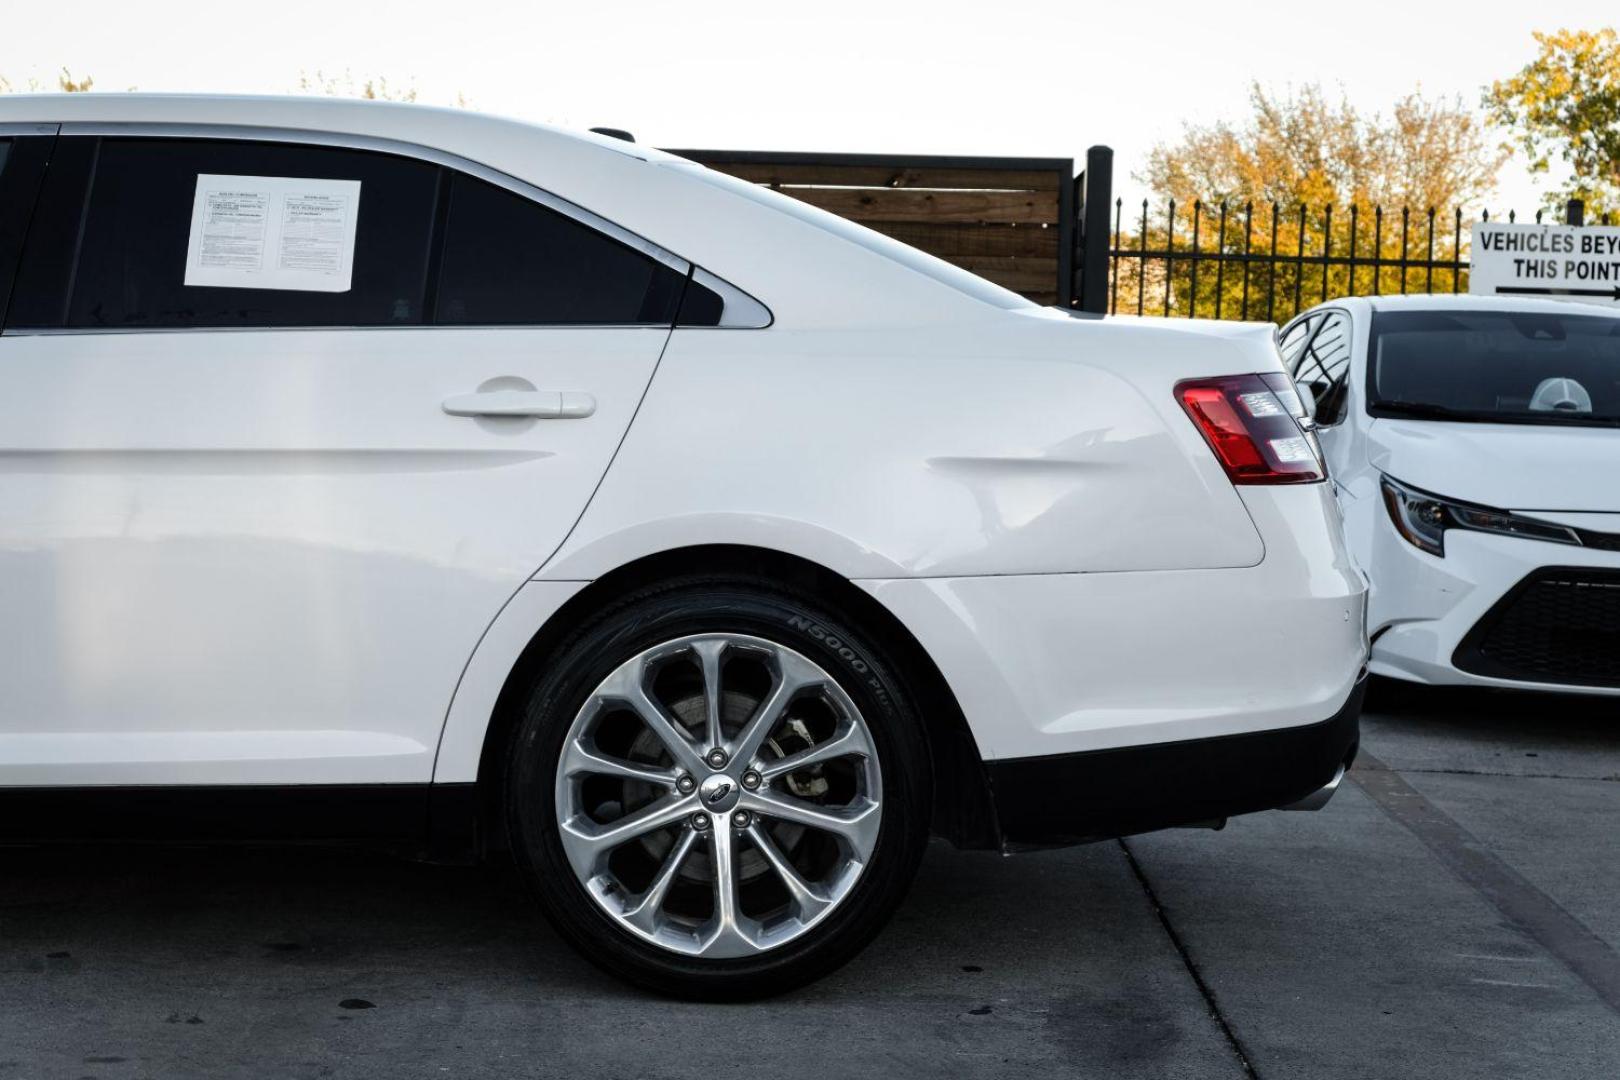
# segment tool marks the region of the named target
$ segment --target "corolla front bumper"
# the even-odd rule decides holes
[[[1464,531],[1447,531],[1443,559],[1418,550],[1396,533],[1385,518],[1373,530],[1369,624],[1372,636],[1370,669],[1373,673],[1433,685],[1477,685],[1620,695],[1620,551]]]

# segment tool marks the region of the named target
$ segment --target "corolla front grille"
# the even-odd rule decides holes
[[[1526,577],[1485,614],[1459,645],[1452,662],[1461,670],[1480,675],[1513,680],[1610,687],[1620,685],[1620,571],[1567,568],[1543,568]]]

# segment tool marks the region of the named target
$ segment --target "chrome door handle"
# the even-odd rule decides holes
[[[491,390],[450,396],[442,402],[443,412],[455,416],[555,419],[571,419],[590,417],[596,409],[596,401],[590,393],[575,391]]]

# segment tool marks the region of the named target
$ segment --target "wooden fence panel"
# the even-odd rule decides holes
[[[677,154],[738,177],[761,184],[889,235],[1042,303],[1069,303],[1072,293],[1074,244],[1073,161],[1069,159],[901,157],[697,150],[677,150]]]

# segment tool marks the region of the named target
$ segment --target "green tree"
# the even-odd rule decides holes
[[[1460,207],[1472,212],[1491,194],[1507,151],[1493,145],[1482,120],[1457,97],[1429,98],[1417,90],[1397,100],[1387,114],[1360,112],[1345,97],[1332,98],[1317,84],[1280,94],[1252,84],[1248,114],[1240,120],[1186,126],[1180,139],[1155,146],[1137,179],[1150,190],[1145,227],[1140,204],[1125,208],[1120,225],[1121,247],[1188,250],[1198,227],[1199,251],[1237,256],[1247,252],[1312,257],[1348,254],[1353,241],[1358,259],[1426,256],[1432,241],[1437,258],[1450,258],[1464,243],[1456,216]],[[1118,310],[1185,314],[1287,318],[1297,307],[1327,296],[1402,289],[1400,270],[1358,266],[1353,280],[1347,266],[1304,264],[1201,265],[1195,278],[1191,261],[1121,260],[1116,291]],[[1443,280],[1413,279],[1408,285],[1451,289],[1447,272]]]
[[[345,70],[341,75],[329,76],[317,69],[313,74],[301,71],[296,89],[301,93],[331,96],[354,97],[370,100],[413,102],[417,101],[417,89],[409,84],[403,89],[391,87],[384,76],[367,76],[357,81],[352,72]]]
[[[88,76],[75,80],[68,68],[63,67],[58,77],[58,88],[63,92],[69,93],[80,92],[88,92],[93,89],[94,79]]]
[[[64,92],[87,92],[93,89],[94,79],[88,76],[76,80],[65,66],[57,77],[57,90]],[[47,88],[31,76],[23,86],[23,92],[39,92]],[[16,87],[4,76],[0,76],[0,93],[16,91]]]
[[[1540,54],[1511,78],[1495,82],[1484,95],[1492,121],[1511,132],[1518,146],[1527,154],[1533,173],[1547,173],[1555,156],[1571,169],[1570,182],[1548,200],[1552,208],[1571,198],[1583,198],[1594,214],[1620,209],[1620,37],[1612,27],[1594,31],[1565,30],[1533,34]]]
[[[1346,98],[1331,100],[1317,84],[1289,94],[1270,93],[1256,82],[1250,89],[1250,115],[1238,124],[1222,121],[1207,127],[1188,125],[1179,141],[1155,146],[1141,179],[1161,198],[1277,202],[1283,205],[1363,204],[1449,207],[1478,201],[1492,192],[1504,155],[1491,147],[1483,125],[1459,98],[1427,98],[1418,90],[1396,101],[1389,115],[1360,113]]]

